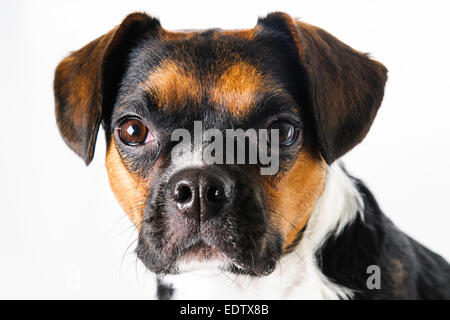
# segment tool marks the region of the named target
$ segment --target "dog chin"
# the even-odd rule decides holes
[[[216,254],[208,253],[211,257],[206,259],[204,252],[197,255],[191,253],[188,255],[182,255],[177,261],[175,268],[169,273],[174,274],[194,273],[203,276],[215,276],[224,272],[258,277],[270,274],[273,270],[273,268],[269,268],[262,272],[257,272],[251,268],[247,267],[240,263],[235,259],[231,259],[222,253]]]
[[[176,269],[176,274],[192,273],[199,274],[207,276],[214,276],[219,274],[229,269],[229,263],[224,260],[220,259],[215,259],[208,261],[201,261],[195,260],[187,261],[183,260],[178,263]]]
[[[266,276],[273,272],[273,268],[271,268],[266,271],[262,273],[256,272],[237,263],[231,261],[225,258],[216,258],[218,259],[204,260],[199,260],[195,259],[189,260],[182,259],[177,263],[175,268],[167,274],[177,274],[194,273],[194,274],[208,277],[209,276],[215,276],[225,272],[229,273],[252,276],[257,277]]]
[[[218,249],[212,246],[208,245],[202,241],[201,241],[196,244],[189,247],[181,254],[177,260],[176,266],[173,271],[177,274],[190,273],[194,273],[209,276],[207,275],[213,276],[223,272],[246,273],[251,272],[246,270],[240,264],[234,261]]]
[[[185,249],[183,253],[178,257],[175,270],[176,274],[188,273],[192,272],[199,273],[212,274],[219,273],[230,269],[231,267],[229,259],[215,247],[209,245],[202,241],[201,241]]]

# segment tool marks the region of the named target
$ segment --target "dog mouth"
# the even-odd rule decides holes
[[[178,257],[179,261],[187,262],[194,261],[203,262],[207,261],[225,259],[224,254],[220,252],[217,248],[207,243],[201,239],[183,249]]]
[[[241,259],[231,257],[215,245],[207,243],[205,239],[200,239],[180,250],[176,260],[176,273],[181,273],[205,270],[213,268],[222,271],[232,271],[236,273],[249,274],[253,274],[252,267],[254,266],[247,265],[239,260]]]
[[[161,275],[168,274],[180,274],[188,272],[197,271],[215,270],[254,276],[264,276],[270,274],[274,269],[281,251],[277,242],[267,246],[273,250],[264,250],[265,254],[260,253],[249,248],[242,247],[237,244],[224,243],[212,240],[208,241],[208,237],[198,237],[197,239],[185,240],[185,244],[168,250],[158,246],[158,251],[152,244],[152,242],[148,242],[141,238],[136,249],[136,252],[140,260],[145,264],[147,268],[156,273]]]
[[[245,175],[242,174],[239,179],[233,176],[235,188],[240,191],[225,203],[220,202],[222,198],[209,198],[209,192],[202,194],[204,185],[197,181],[203,176],[203,172],[191,171],[183,172],[181,182],[190,189],[185,198],[183,190],[178,190],[178,184],[169,184],[168,178],[161,178],[159,183],[153,187],[149,197],[136,251],[138,257],[149,270],[161,275],[168,274],[176,274],[212,267],[221,271],[259,276],[270,275],[282,251],[282,237],[277,230],[272,230],[267,218],[268,214],[264,208],[262,196],[258,193],[259,189],[241,181]],[[211,171],[211,177],[207,175],[209,184],[220,183],[215,180],[218,176],[216,171]],[[167,193],[169,189],[177,189],[177,193]],[[179,181],[177,172],[175,181]],[[220,210],[216,206],[222,206]]]
[[[261,266],[255,265],[255,261],[250,262],[246,262],[242,259],[227,254],[222,250],[212,244],[208,244],[206,240],[200,239],[181,250],[176,260],[176,273],[182,273],[196,271],[207,270],[213,268],[217,270],[256,276],[267,275],[273,270],[273,265],[266,269]]]

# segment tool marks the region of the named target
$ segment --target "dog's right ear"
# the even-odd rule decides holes
[[[127,58],[130,51],[144,33],[148,32],[157,34],[161,29],[159,21],[143,13],[133,13],[126,17],[122,23],[111,31],[91,42],[79,50],[72,53],[61,62],[56,69],[54,82],[55,110],[58,128],[66,144],[82,158],[87,165],[91,162],[94,152],[98,129],[106,108],[112,107],[121,77],[125,71]]]

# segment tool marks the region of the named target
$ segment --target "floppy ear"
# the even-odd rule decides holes
[[[312,118],[316,138],[319,143],[321,154],[329,165],[364,139],[374,119],[383,98],[385,83],[387,79],[387,69],[380,63],[370,59],[367,55],[354,50],[325,31],[321,29],[299,21],[295,21],[287,14],[277,12],[269,14],[266,18],[258,19],[258,24],[264,28],[272,30],[289,42],[290,48],[298,58],[307,90],[306,96],[308,111]]]
[[[122,23],[111,31],[91,42],[62,60],[56,69],[54,82],[55,110],[58,128],[64,140],[71,149],[84,159],[87,166],[93,157],[98,130],[105,109],[113,105],[120,78],[125,71],[127,57],[131,49],[144,32],[152,30],[157,32],[160,27],[159,21],[141,13],[133,13],[126,17]]]

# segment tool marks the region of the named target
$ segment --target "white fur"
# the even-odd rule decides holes
[[[363,213],[363,202],[349,177],[345,174],[339,164],[334,164],[328,168],[324,191],[315,207],[305,230],[304,237],[294,251],[281,259],[273,273],[264,277],[253,277],[225,272],[219,270],[216,263],[181,266],[183,270],[188,272],[177,275],[165,276],[164,281],[172,284],[175,290],[173,298],[178,299],[330,299],[349,298],[353,295],[350,290],[332,282],[323,275],[318,267],[315,254],[329,237],[338,235],[347,224],[353,220],[358,212]]]

